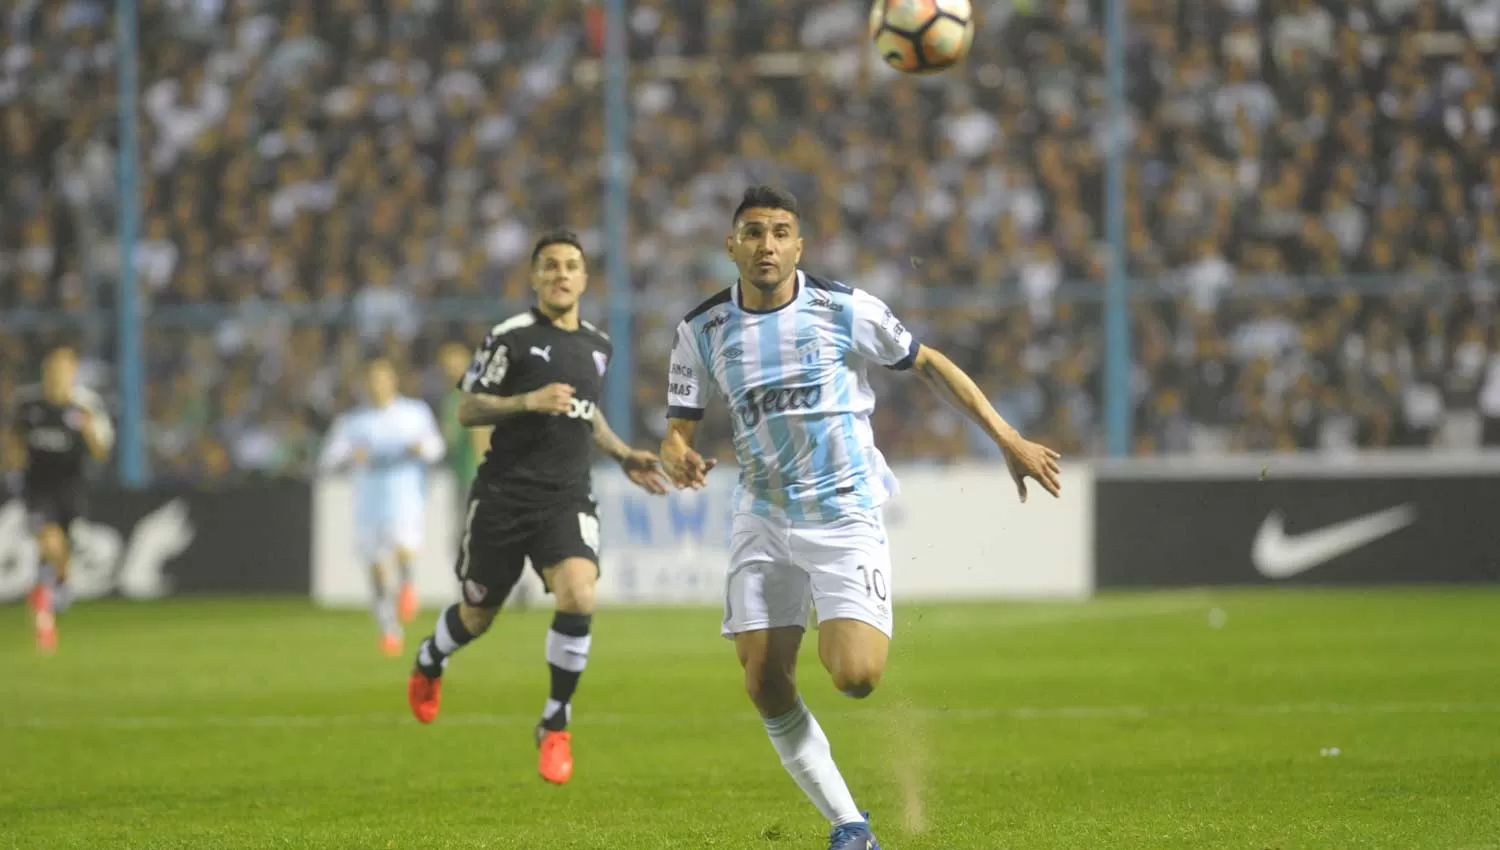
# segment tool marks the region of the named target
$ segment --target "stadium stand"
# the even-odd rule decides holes
[[[747,181],[783,182],[805,201],[810,266],[867,288],[894,304],[924,339],[953,353],[1019,428],[1071,454],[1101,450],[1104,149],[1124,135],[1131,141],[1124,226],[1133,292],[1137,452],[1352,450],[1360,447],[1500,445],[1500,343],[1493,272],[1500,266],[1499,0],[1130,0],[1128,122],[1106,121],[1100,3],[1068,0],[1026,16],[994,3],[963,71],[923,82],[895,78],[870,57],[858,0],[638,0],[630,14],[633,173],[629,264],[637,293],[636,435],[660,434],[666,352],[675,318],[733,276],[721,247],[728,210]],[[320,428],[348,401],[359,357],[378,348],[409,370],[411,391],[435,400],[448,386],[434,362],[441,343],[479,340],[488,324],[525,303],[525,257],[537,229],[568,222],[596,253],[601,247],[601,12],[588,4],[489,0],[142,0],[140,286],[153,319],[148,339],[150,457],[157,476],[188,481],[307,473]],[[23,0],[0,15],[0,305],[13,332],[0,334],[0,395],[32,377],[40,348],[64,336],[99,354],[90,374],[108,387],[111,289],[118,276],[114,53],[108,2]],[[993,449],[913,383],[895,381],[876,419],[880,441],[892,459],[945,461]],[[600,262],[593,281],[596,312],[607,285]]]

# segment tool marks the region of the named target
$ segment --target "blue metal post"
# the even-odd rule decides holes
[[[117,301],[117,362],[120,415],[118,458],[120,479],[128,487],[137,488],[145,485],[147,480],[146,457],[144,449],[144,384],[141,327],[134,260],[139,227],[138,193],[137,82],[138,26],[137,0],[117,0],[118,117],[120,142],[117,180],[120,259]]]
[[[605,199],[604,210],[606,266],[609,283],[608,323],[614,351],[604,390],[605,416],[623,441],[630,442],[633,429],[632,400],[635,375],[632,340],[633,298],[627,240],[630,167],[629,122],[627,108],[627,19],[623,0],[603,0],[606,19],[604,65],[605,148],[602,165],[605,179]]]
[[[1105,344],[1104,419],[1107,449],[1110,456],[1123,457],[1130,453],[1132,419],[1131,354],[1129,312],[1127,296],[1128,281],[1125,263],[1124,205],[1126,156],[1129,145],[1126,133],[1125,54],[1125,0],[1107,0],[1107,62],[1109,142],[1106,165],[1105,217],[1109,256],[1105,304]]]

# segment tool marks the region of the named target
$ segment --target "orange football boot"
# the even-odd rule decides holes
[[[573,758],[571,752],[571,737],[568,731],[553,731],[539,728],[538,733],[539,759],[538,765],[541,776],[548,782],[561,785],[569,781],[573,771]]]
[[[381,644],[381,649],[384,654],[389,657],[398,657],[402,655],[404,651],[404,642],[402,636],[397,633],[386,633],[382,635]]]
[[[411,623],[419,611],[419,599],[413,584],[405,583],[398,596],[398,617],[403,624]]]
[[[419,722],[426,724],[431,723],[438,714],[441,698],[441,678],[429,677],[415,668],[410,674],[408,686],[408,701],[414,715]]]
[[[49,655],[56,651],[57,644],[56,620],[52,608],[51,590],[44,585],[39,585],[34,589],[30,600],[33,611],[36,644],[39,651]]]

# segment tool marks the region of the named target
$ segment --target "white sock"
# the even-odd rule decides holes
[[[399,619],[397,615],[395,600],[387,597],[380,597],[375,600],[373,607],[373,612],[383,634],[400,634],[401,630]]]
[[[834,826],[864,821],[832,757],[829,741],[820,726],[799,697],[796,706],[785,715],[764,720],[764,724],[784,767],[817,808]]]

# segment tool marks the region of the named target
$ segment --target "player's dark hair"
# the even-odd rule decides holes
[[[757,185],[746,189],[732,219],[732,223],[737,224],[744,213],[753,208],[783,210],[800,219],[800,213],[796,197],[789,191],[766,185]]]
[[[568,245],[574,247],[583,255],[583,249],[578,237],[574,232],[564,229],[555,229],[544,232],[536,242],[531,257],[533,266],[541,255],[542,251],[546,248],[553,245]]]

